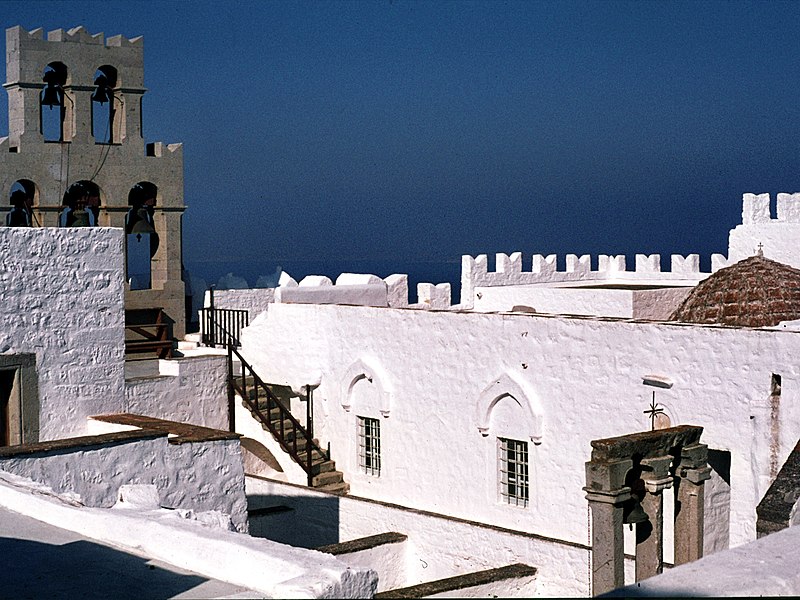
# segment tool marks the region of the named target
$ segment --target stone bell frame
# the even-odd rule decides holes
[[[592,517],[592,591],[595,596],[624,586],[624,543],[623,530],[624,518],[639,501],[647,518],[636,524],[636,582],[663,572],[663,490],[675,487],[674,561],[677,566],[701,558],[703,553],[704,501],[704,482],[710,478],[711,469],[707,465],[708,446],[699,443],[703,427],[684,425],[676,427],[592,441],[592,457],[586,464],[586,490]]]
[[[82,26],[66,31],[59,29],[45,35],[41,29],[29,31],[16,26],[6,30],[6,89],[8,93],[9,136],[0,140],[0,210],[8,210],[10,193],[14,185],[24,181],[31,195],[34,226],[57,227],[65,192],[73,183],[87,181],[99,190],[97,226],[124,227],[129,207],[129,193],[136,184],[147,182],[158,189],[153,221],[160,242],[151,262],[152,283],[149,289],[132,289],[126,284],[125,309],[162,308],[173,323],[173,335],[180,339],[185,330],[185,285],[182,279],[182,215],[185,209],[182,144],[144,143],[142,127],[142,99],[144,95],[144,46],[142,37],[130,39],[118,35],[104,39],[103,33],[89,34]],[[43,104],[45,84],[42,76],[55,66],[59,67],[58,94],[49,101],[58,103],[55,107]],[[57,139],[47,139],[42,119],[60,115],[60,133]],[[106,111],[95,114],[101,98]],[[96,131],[108,133],[97,138]],[[102,98],[96,95],[102,86]]]

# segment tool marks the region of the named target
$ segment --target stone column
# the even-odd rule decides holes
[[[632,466],[631,459],[605,463],[586,462],[586,473],[587,485],[584,490],[591,509],[592,521],[592,590],[594,595],[602,594],[623,586],[625,582],[624,575],[623,504],[630,499],[630,488],[624,485],[625,476]]]
[[[663,490],[672,487],[674,477],[668,472],[673,459],[670,455],[649,459],[644,459],[640,462],[643,468],[641,477],[644,482],[646,492],[642,502],[642,507],[649,517],[649,522],[637,524],[636,529],[636,581],[640,581],[661,573],[663,568]]]
[[[678,473],[680,477],[676,497],[675,522],[675,566],[699,559],[703,556],[704,504],[704,482],[710,478],[711,469],[707,465],[707,446],[702,443],[687,447],[682,450]]]

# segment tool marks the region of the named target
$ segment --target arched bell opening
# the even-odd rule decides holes
[[[36,186],[32,181],[25,179],[15,181],[10,190],[9,199],[9,203],[12,209],[6,214],[5,225],[12,227],[30,227],[39,223],[34,213],[34,207],[38,200],[38,192]]]
[[[132,290],[152,289],[152,261],[156,254],[159,244],[159,237],[155,227],[154,210],[157,202],[158,192],[157,186],[151,182],[143,181],[134,185],[131,189],[128,196],[129,209],[125,219],[126,243],[126,278]]]
[[[70,185],[64,193],[61,212],[59,216],[59,227],[92,227],[97,226],[100,214],[101,198],[100,188],[94,182],[87,180],[80,180]]]
[[[64,142],[64,125],[66,117],[65,95],[64,87],[67,83],[68,73],[67,67],[62,62],[51,62],[45,67],[42,79],[46,85],[40,94],[40,130],[46,142]]]
[[[118,72],[116,68],[110,65],[102,65],[96,70],[94,78],[95,89],[91,96],[92,118],[92,134],[97,144],[109,144],[120,143],[121,137],[118,114],[125,114],[122,110],[122,98],[114,91],[118,86]]]

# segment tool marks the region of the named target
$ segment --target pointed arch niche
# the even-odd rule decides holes
[[[507,373],[503,373],[489,384],[482,392],[478,398],[474,416],[478,431],[485,437],[489,435],[492,424],[492,417],[495,412],[505,415],[514,413],[522,415],[524,422],[515,424],[515,428],[522,428],[526,437],[537,445],[542,444],[543,414],[539,400],[530,388]],[[495,414],[496,418],[501,415]]]
[[[354,401],[358,402],[361,400],[360,395],[366,391],[364,384],[369,384],[372,388],[368,395],[376,400],[380,414],[385,418],[390,417],[391,407],[391,391],[387,386],[387,378],[381,368],[370,359],[357,359],[346,371],[342,381],[341,400],[341,405],[344,410],[349,412]]]

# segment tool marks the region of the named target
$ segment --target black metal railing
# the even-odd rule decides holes
[[[228,344],[228,395],[230,430],[235,431],[234,413],[235,409],[235,397],[237,393],[246,403],[254,416],[272,433],[281,446],[306,472],[308,479],[308,485],[312,486],[314,474],[313,472],[315,453],[317,458],[317,463],[330,460],[330,452],[324,450],[314,441],[313,394],[310,386],[306,386],[307,410],[306,426],[304,428],[290,411],[274,394],[232,344]],[[241,373],[234,374],[234,356],[241,362]]]
[[[201,331],[201,341],[205,346],[215,347],[219,345],[225,346],[230,342],[239,348],[241,330],[249,324],[249,314],[247,310],[208,307],[200,309]]]

